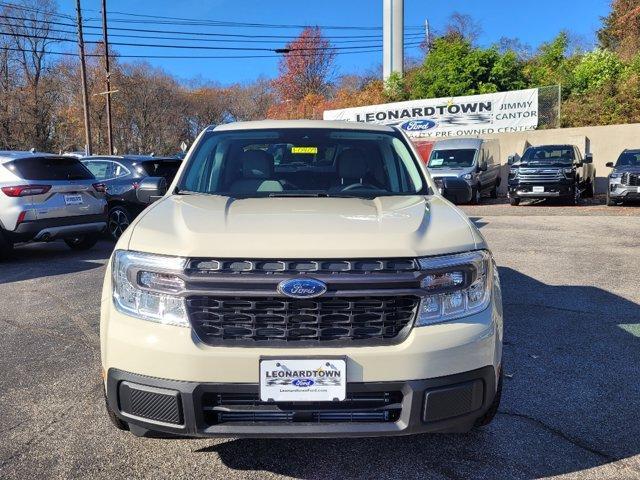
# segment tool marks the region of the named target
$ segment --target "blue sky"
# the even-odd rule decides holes
[[[502,37],[519,37],[521,41],[534,47],[552,38],[562,29],[569,30],[588,45],[593,44],[600,20],[609,11],[609,0],[524,0],[517,1],[489,0],[405,0],[405,25],[410,26],[422,26],[427,17],[433,29],[441,29],[450,14],[456,11],[470,15],[481,24],[483,32],[478,43],[488,46]],[[379,27],[382,23],[382,0],[179,0],[107,0],[108,11],[185,18],[278,24],[317,24],[321,25]],[[183,79],[198,78],[223,84],[251,81],[260,76],[272,77],[277,75],[278,58],[246,59],[181,59],[152,59],[146,60]],[[296,35],[299,30],[175,25],[170,22],[159,24],[130,24],[110,22],[112,26],[196,32],[209,32],[256,35]],[[363,73],[379,67],[382,53],[377,52],[342,55],[337,56],[337,73]],[[239,52],[200,51],[117,46],[120,54],[173,55],[235,55]],[[100,0],[82,0],[85,18],[93,25],[99,25]],[[359,35],[376,35],[380,31],[326,30],[328,36]],[[143,40],[110,37],[111,42],[180,43],[161,39]],[[60,11],[73,15],[75,2],[71,0],[59,0]],[[406,56],[420,56],[417,47],[407,48]],[[379,44],[381,40],[367,39],[355,45]],[[277,44],[245,43],[244,46],[277,46]],[[111,19],[136,19],[114,14]],[[180,42],[187,45],[195,42]]]

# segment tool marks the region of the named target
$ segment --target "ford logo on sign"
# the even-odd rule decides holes
[[[437,126],[437,123],[434,121],[426,119],[420,120],[414,120],[408,121],[402,124],[401,128],[407,131],[424,131],[432,129]]]
[[[292,279],[281,282],[278,286],[278,292],[289,297],[300,298],[310,298],[317,297],[325,293],[327,290],[326,284],[318,280],[312,279]]]
[[[303,379],[294,379],[292,382],[293,385],[299,387],[310,387],[314,385],[314,381],[311,379],[307,379],[301,378]]]

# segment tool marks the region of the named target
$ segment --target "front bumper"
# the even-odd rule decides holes
[[[515,181],[509,181],[508,192],[510,198],[548,198],[571,197],[574,195],[572,183],[568,181],[554,182],[529,182]],[[533,186],[540,187],[544,187],[544,192],[533,192]]]
[[[137,435],[160,432],[172,435],[194,437],[342,437],[395,436],[421,433],[452,432],[467,432],[489,408],[496,394],[496,372],[492,365],[480,369],[433,379],[393,382],[348,383],[346,402],[322,402],[303,404],[265,404],[258,401],[258,384],[180,382],[136,375],[115,369],[109,369],[107,380],[107,402],[117,416],[129,423],[131,431]],[[373,405],[366,399],[385,399]]]
[[[621,200],[640,200],[640,186],[630,186],[618,184],[614,184],[616,188],[611,190],[611,184],[610,189],[609,196],[616,199]]]

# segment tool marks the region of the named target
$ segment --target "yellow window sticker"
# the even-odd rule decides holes
[[[317,154],[318,152],[318,148],[316,147],[292,147],[292,151],[291,149],[292,154]]]

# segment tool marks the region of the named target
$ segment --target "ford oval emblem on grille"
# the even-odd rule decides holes
[[[327,291],[327,287],[325,283],[315,279],[308,279],[298,278],[282,281],[278,286],[278,292],[289,297],[300,298],[312,298],[317,297],[323,294]]]

